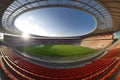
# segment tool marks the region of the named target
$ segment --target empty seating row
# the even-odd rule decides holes
[[[111,58],[118,57],[119,59],[120,55],[120,49],[116,49],[112,50],[106,51],[107,55],[106,53],[102,58]]]
[[[1,68],[2,70],[9,79],[13,80],[17,80],[16,76],[15,78],[14,75],[11,74],[5,67],[4,63],[1,61]]]
[[[27,76],[22,73],[21,73],[18,71],[6,60],[7,56],[5,56],[2,52],[2,57],[1,61],[3,64],[1,65],[5,65],[4,68],[6,68],[7,71],[11,73],[9,74],[13,74],[16,79],[14,80],[17,80],[17,78],[21,80],[21,79],[30,80],[35,80]]]
[[[107,78],[108,77],[112,75],[118,68],[120,66],[120,62],[118,62],[113,69],[109,71],[109,73],[105,75],[105,76],[100,79],[101,80],[106,80]]]

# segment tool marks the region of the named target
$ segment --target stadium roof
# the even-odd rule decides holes
[[[85,11],[94,16],[97,22],[96,29],[92,32],[89,34],[93,34],[109,32],[119,31],[120,29],[120,0],[0,0],[0,30],[1,32],[14,33],[18,33],[16,34],[22,33],[13,25],[14,21],[19,15],[28,11],[40,8],[49,7],[66,7],[73,8]]]

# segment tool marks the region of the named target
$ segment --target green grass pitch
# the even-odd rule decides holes
[[[67,44],[41,44],[41,45],[27,46],[19,47],[18,49],[21,51],[34,56],[54,56],[61,57],[72,56],[81,55],[85,55],[96,52],[97,50],[92,49],[79,46]]]

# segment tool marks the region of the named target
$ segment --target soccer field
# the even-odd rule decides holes
[[[42,44],[40,45],[29,46],[19,47],[18,50],[19,50],[26,53],[30,55],[37,56],[55,56],[60,57],[64,57],[68,56],[66,57],[70,56],[83,55],[81,56],[85,55],[90,54],[97,52],[97,50],[92,49],[79,46],[73,45],[71,45],[67,44],[69,45],[63,44]]]

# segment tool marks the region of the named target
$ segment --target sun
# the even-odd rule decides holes
[[[22,37],[27,38],[31,37],[30,36],[28,33],[24,33],[23,32]]]

